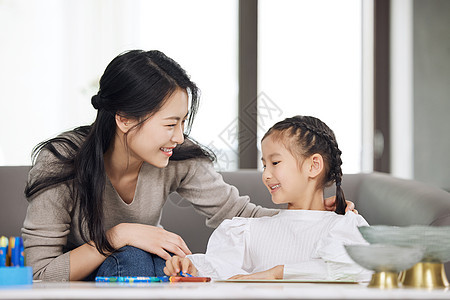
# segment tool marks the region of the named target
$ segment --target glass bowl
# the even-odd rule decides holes
[[[424,252],[424,248],[415,246],[404,247],[392,245],[374,244],[368,245],[346,245],[344,246],[348,254],[356,263],[365,268],[377,272],[393,272],[397,273],[410,268],[422,259]]]
[[[380,225],[370,226],[357,227],[359,230],[363,237],[371,244],[386,244],[405,247],[414,246],[419,246],[424,248],[424,254],[421,262],[437,262],[444,263],[450,260],[450,226],[444,226],[440,227],[434,226],[423,226],[419,225],[403,227]]]

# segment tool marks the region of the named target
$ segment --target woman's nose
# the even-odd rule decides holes
[[[178,144],[182,144],[184,141],[184,133],[183,126],[177,126],[177,129],[176,129],[172,138],[172,140]]]

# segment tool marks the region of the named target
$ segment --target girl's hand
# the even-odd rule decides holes
[[[172,257],[166,261],[166,266],[163,270],[166,275],[169,276],[176,276],[181,271],[184,273],[188,273],[194,276],[197,276],[198,272],[194,265],[193,265],[192,261],[185,257],[174,256]]]
[[[325,198],[324,201],[324,205],[326,210],[329,211],[335,211],[336,209],[335,200],[336,202],[336,196],[331,196],[333,197]],[[358,212],[355,208],[355,206],[353,202],[349,201],[346,200],[346,202],[347,206],[345,211],[352,211],[357,214],[358,214]]]
[[[247,275],[236,275],[229,278],[231,280],[243,280],[250,279],[255,280],[259,279],[262,280],[266,280],[283,279],[283,277],[284,265],[279,265],[277,266],[272,268],[268,270],[251,274]]]
[[[192,254],[183,239],[178,235],[165,230],[159,227],[133,223],[122,223],[117,225],[108,231],[108,236],[113,246],[117,249],[127,245],[132,246],[157,255],[166,260],[171,258],[170,252],[181,257],[185,257],[185,255]]]

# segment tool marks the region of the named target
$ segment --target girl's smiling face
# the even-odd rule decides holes
[[[128,137],[128,146],[130,153],[131,159],[135,159],[138,161],[143,161],[160,168],[166,167],[173,150],[177,145],[184,143],[184,125],[188,112],[188,96],[186,91],[177,88],[164,104],[160,110],[146,120],[141,126],[135,130],[130,130]],[[130,127],[138,123],[135,120]]]
[[[307,189],[308,177],[302,170],[302,165],[300,165],[298,161],[284,145],[282,141],[278,139],[275,139],[270,135],[261,142],[262,152],[262,160],[264,168],[262,178],[263,182],[268,189],[272,196],[272,201],[277,204],[288,203],[291,205],[297,206],[302,203],[302,196]]]

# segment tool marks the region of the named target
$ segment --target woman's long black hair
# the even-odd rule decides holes
[[[62,135],[39,144],[33,150],[33,165],[43,149],[47,150],[57,158],[35,180],[29,181],[25,189],[25,194],[28,198],[50,187],[60,184],[68,184],[73,197],[79,202],[80,210],[80,232],[85,242],[93,241],[98,251],[104,255],[115,250],[106,237],[103,218],[103,197],[106,180],[103,156],[113,142],[116,130],[115,114],[119,114],[125,117],[138,120],[144,120],[146,116],[156,113],[163,105],[165,100],[178,88],[185,90],[188,94],[191,102],[187,123],[185,137],[187,137],[199,105],[199,90],[179,64],[159,51],[150,51],[134,50],[123,53],[112,60],[105,70],[100,80],[100,87],[98,93],[92,97],[91,102],[94,108],[98,110],[96,120],[89,126],[83,126],[75,129],[71,137]],[[174,151],[171,160],[182,160],[201,157],[208,158],[212,161],[215,159],[214,154],[208,149],[194,142],[178,145]],[[139,129],[143,122],[139,122],[135,129]],[[87,234],[82,229],[84,225],[87,229]]]
[[[267,131],[262,140],[273,134],[278,134],[277,138],[284,139],[289,150],[293,153],[303,158],[308,157],[316,153],[322,155],[325,167],[325,175],[320,184],[319,188],[323,188],[330,185],[334,182],[336,185],[336,213],[341,214],[345,214],[346,204],[344,193],[341,187],[342,177],[342,171],[341,167],[342,163],[341,156],[342,153],[339,148],[333,131],[323,122],[317,118],[309,116],[293,116],[277,123]]]

